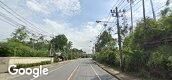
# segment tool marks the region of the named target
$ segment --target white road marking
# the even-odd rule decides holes
[[[73,75],[78,68],[80,66],[78,65],[72,72],[68,78],[67,80],[70,80]]]
[[[101,80],[100,76],[98,74],[92,66],[90,63],[90,65],[91,67],[94,72],[98,78],[100,80]]]

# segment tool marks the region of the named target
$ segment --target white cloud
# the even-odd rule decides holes
[[[87,52],[90,53],[91,53],[91,49],[93,45],[92,45],[93,43],[89,41],[91,41],[95,40],[96,36],[98,35],[102,28],[102,26],[98,25],[97,24],[93,22],[89,22],[86,24],[81,27],[83,28],[78,29],[80,28],[76,29],[78,28],[74,29],[75,28],[71,27],[67,24],[63,23],[59,23],[56,21],[51,20],[47,19],[43,20],[45,21],[46,30],[49,32],[51,32],[55,34],[56,35],[61,34],[65,34],[69,40],[73,42],[73,47],[77,48],[82,49]]]
[[[49,0],[43,1],[31,0],[27,0],[26,3],[27,6],[32,10],[38,12],[42,12],[48,14],[52,12],[57,11],[62,14],[65,15],[71,16],[74,15],[78,14],[80,11],[81,6],[80,5],[80,1],[78,0]]]
[[[80,5],[80,1],[78,0],[53,0],[53,2],[56,6],[57,10],[61,12],[66,15],[71,15],[78,14],[80,11],[81,6]]]
[[[30,9],[34,11],[46,13],[46,14],[49,13],[47,8],[46,5],[42,5],[35,0],[27,0],[26,3],[26,4]]]

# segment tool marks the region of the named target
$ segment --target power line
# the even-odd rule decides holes
[[[155,13],[159,14],[161,9],[167,6],[165,5],[164,5],[160,7],[155,10]],[[146,12],[149,13],[151,11]]]
[[[121,4],[121,2],[125,1],[125,0],[122,1],[122,0],[118,0],[115,5],[112,6],[111,10],[113,10],[115,7]],[[110,21],[110,19],[112,18],[111,13],[110,11],[108,15],[107,23],[106,24]],[[121,2],[118,1],[121,1]],[[119,3],[118,2],[119,2]]]
[[[117,3],[113,5],[111,9],[114,9],[116,5],[117,7],[118,3],[120,0],[119,0],[116,2]],[[108,13],[108,17],[107,21],[109,21],[111,18],[111,12]]]
[[[3,14],[2,12],[0,12],[0,15],[2,17],[1,20],[5,22],[5,20],[8,20],[6,21],[7,22],[7,21],[10,21],[10,22],[8,22],[10,25],[13,25],[13,26],[15,25],[16,27],[19,23],[13,20],[14,20],[6,16],[5,14]],[[4,18],[3,20],[2,18]],[[6,19],[4,20],[4,19]]]
[[[30,24],[30,26],[29,27],[31,27],[49,34],[49,33],[37,27],[29,21],[10,8],[11,8],[1,1],[1,0],[0,3],[3,4],[5,7],[2,6],[2,5],[0,5],[0,7],[16,18],[20,21],[24,23],[27,25],[27,24]],[[9,10],[5,9],[8,8]],[[15,16],[14,14],[16,14]],[[11,10],[9,11],[9,10]],[[14,12],[12,13],[12,12]],[[13,14],[13,13],[15,13]],[[6,7],[6,8],[5,7]],[[11,11],[11,12],[10,11]],[[18,17],[17,16],[18,16]],[[20,19],[21,18],[21,19]],[[22,20],[23,19],[23,20]]]
[[[106,24],[111,20],[109,19],[113,18],[111,16],[111,12],[108,13],[107,22],[103,23]],[[121,1],[119,0],[116,2],[117,3],[113,5],[111,9],[112,9],[116,8],[114,7],[120,4],[117,2]],[[103,28],[101,32],[100,31],[100,35],[106,28],[104,25]]]
[[[123,4],[123,3],[125,0],[118,0],[116,3],[116,4],[114,4],[112,7],[111,10],[113,10],[116,6],[121,6],[121,4]],[[108,23],[111,20],[112,16],[111,16],[111,12],[110,11],[107,18],[107,21],[106,22],[104,22],[104,24],[108,24]],[[98,35],[98,37],[102,34],[103,31],[106,29],[107,26],[103,26],[103,28],[102,31],[100,32],[100,35]],[[112,22],[116,23],[115,21],[117,20],[112,21]],[[113,25],[110,25],[110,26],[115,26],[116,24]],[[120,2],[119,1],[120,1]],[[119,2],[119,3],[118,2]]]
[[[128,4],[127,2],[123,7],[119,8],[121,9],[125,9],[127,6],[127,9],[129,5]]]
[[[134,7],[142,1],[140,0],[134,4],[133,5],[132,7]],[[130,10],[130,9],[129,7],[126,11]],[[139,8],[141,6],[140,4]],[[137,0],[135,0],[135,1],[136,1]],[[133,11],[134,11],[134,10],[133,9]]]
[[[119,0],[116,2],[117,3],[113,5],[112,7],[113,9],[116,5],[117,7],[117,4],[120,0]]]
[[[141,7],[143,6],[141,5],[140,5],[134,9],[133,12],[137,12],[137,10]],[[135,3],[133,7],[140,3],[141,1],[142,0],[138,1],[136,4]],[[139,15],[136,13],[132,15],[137,15],[135,14]],[[127,11],[128,11],[128,10],[127,9]]]
[[[2,12],[0,12],[0,16],[3,17],[0,20],[14,27],[18,28],[18,27],[24,26],[24,25],[17,22],[16,21],[9,17],[4,14]],[[36,33],[41,34],[41,33],[38,33],[38,32],[34,31],[32,29],[26,28],[27,30],[30,30],[28,31],[30,33],[29,31],[31,31]],[[3,18],[3,19],[2,19]]]
[[[116,6],[120,7],[121,5],[121,3],[122,5],[125,0],[121,0],[121,2]]]
[[[130,9],[130,4],[128,2],[121,8],[119,9],[125,9],[126,11]],[[132,1],[135,2],[137,0]],[[134,7],[133,5],[132,7]],[[126,8],[127,8],[127,9],[126,10]]]

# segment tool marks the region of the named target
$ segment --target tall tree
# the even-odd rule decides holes
[[[69,41],[66,46],[67,49],[71,49],[73,44],[71,43],[73,42]]]
[[[100,52],[103,48],[106,48],[111,41],[114,40],[111,35],[111,34],[106,31],[104,31],[100,36],[97,41],[95,45],[95,48],[96,52]]]
[[[13,39],[16,39],[22,42],[23,41],[28,37],[27,30],[26,32],[26,27],[24,26],[22,27],[21,27],[17,29],[16,30],[13,34],[12,32],[12,35]]]
[[[57,50],[64,51],[64,47],[66,46],[68,41],[67,37],[63,34],[62,35],[54,36],[56,37],[52,39],[51,42],[54,46],[54,48],[57,52]]]

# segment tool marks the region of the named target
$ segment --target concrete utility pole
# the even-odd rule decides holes
[[[123,17],[122,15],[123,19],[122,17],[123,22],[124,23],[122,23],[124,27],[128,25],[127,22],[126,14],[126,10],[123,10],[123,15],[122,13]]]
[[[145,8],[145,2],[146,1],[142,0],[143,10],[144,23],[144,24],[146,28],[146,21]]]
[[[52,43],[50,41],[50,45],[49,56],[53,56],[52,53]]]
[[[127,29],[128,27],[127,19],[126,14],[126,10],[124,8],[122,16],[123,18],[122,17],[123,23],[122,22],[123,26],[123,30],[122,28],[121,33],[123,34],[122,41],[124,37],[125,39],[126,33],[128,33]]]
[[[152,9],[152,12],[154,20],[156,20],[156,17],[154,9],[153,1],[151,0],[150,1]]]
[[[50,44],[49,55],[49,56],[53,57],[51,56],[54,56],[53,49],[53,42],[50,41],[49,44]],[[55,37],[51,36],[49,37],[53,39]]]
[[[120,18],[119,14],[118,9],[116,6],[115,10],[111,10],[112,16],[117,18],[117,26],[118,40],[119,51],[120,57],[120,67],[122,71],[123,69],[123,56],[121,42],[121,29],[119,23],[119,16]],[[115,14],[115,15],[114,16],[114,14]]]
[[[133,12],[132,8],[133,0],[129,0],[130,5],[131,17],[131,28],[130,32],[133,33]]]

